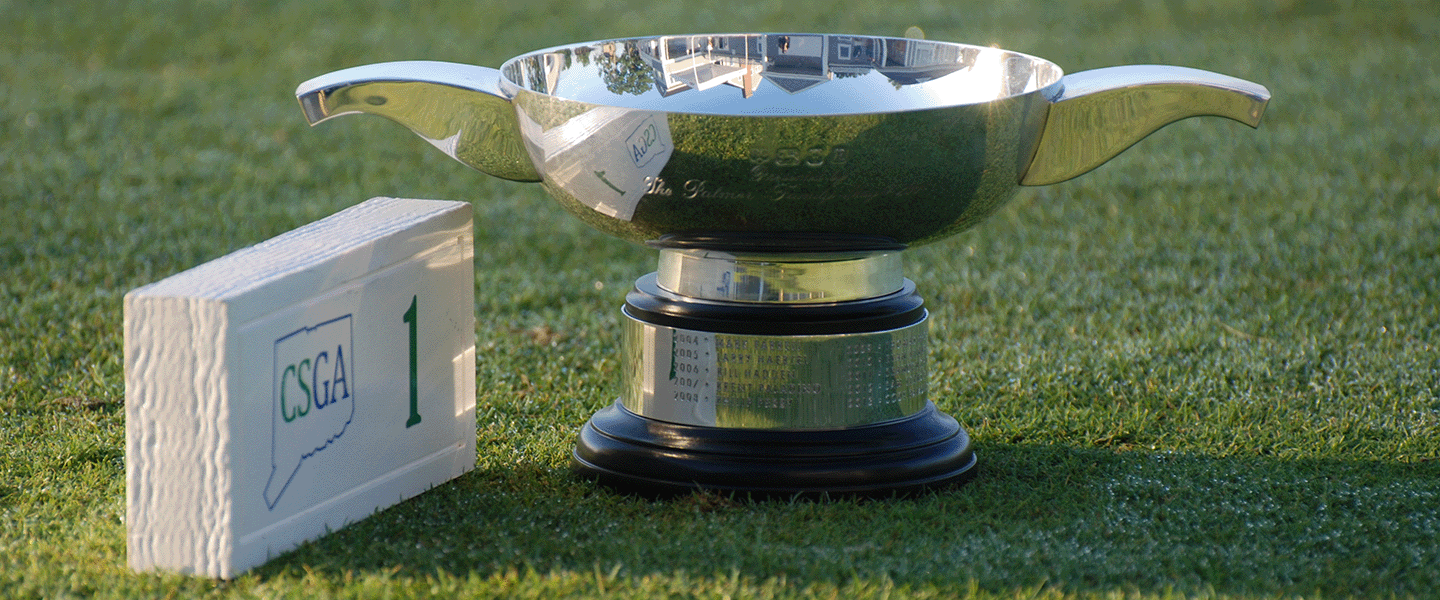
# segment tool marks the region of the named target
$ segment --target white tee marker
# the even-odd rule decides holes
[[[162,569],[229,579],[307,541],[356,521],[473,469],[476,461],[473,225],[472,206],[461,202],[375,198],[347,210],[128,293],[124,302],[126,399],[127,555],[133,570]]]

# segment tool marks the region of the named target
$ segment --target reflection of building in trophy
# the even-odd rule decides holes
[[[877,38],[850,36],[831,36],[829,40],[830,46],[829,70],[838,78],[857,77],[867,74],[882,63],[885,50],[883,42]]]
[[[877,69],[897,85],[907,85],[925,82],[971,66],[979,50],[971,48],[961,49],[954,45],[920,40],[875,38],[854,36],[783,35],[770,37],[769,46],[771,53],[765,78],[790,93],[797,93],[835,77],[858,77]]]
[[[543,76],[546,82],[546,89],[555,90],[559,82],[560,75],[565,68],[569,66],[572,60],[572,54],[567,50],[562,52],[552,53],[544,55]]]
[[[818,35],[776,35],[767,37],[767,45],[771,58],[764,74],[764,78],[788,93],[794,94],[834,78],[829,69],[828,36]]]
[[[641,44],[640,55],[653,69],[655,85],[662,95],[667,96],[687,90],[705,90],[724,84],[740,88],[744,97],[750,97],[758,87],[760,74],[764,69],[765,49],[760,35],[737,35],[733,36],[680,36],[653,38]]]
[[[693,89],[700,92],[721,85],[735,85],[746,99],[754,95],[763,78],[788,94],[796,94],[835,78],[856,78],[879,70],[898,86],[925,82],[971,66],[979,50],[919,40],[856,36],[791,35],[747,35],[743,36],[678,36],[654,37],[638,44],[639,57],[652,68],[655,86],[661,95],[668,96]],[[602,49],[615,54],[617,49]]]
[[[521,63],[523,68],[515,73],[524,87],[542,93],[553,93],[557,88],[564,70],[572,65],[573,59],[573,53],[568,49],[540,55],[537,60],[525,61]]]
[[[739,89],[747,99],[756,93],[763,79],[789,94],[796,94],[836,78],[860,77],[878,70],[898,86],[922,83],[971,66],[980,50],[921,40],[896,39],[835,35],[707,35],[658,37],[622,43],[607,43],[599,46],[599,60],[609,88],[616,93],[641,94],[653,89],[666,97],[689,90],[703,91],[727,84]],[[543,65],[544,75],[551,74],[551,64]]]
[[[915,39],[888,39],[882,46],[883,50],[878,62],[880,71],[897,85],[912,85],[935,79],[961,69],[973,66],[976,57],[979,53],[978,49]]]

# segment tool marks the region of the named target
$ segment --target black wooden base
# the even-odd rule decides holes
[[[581,430],[572,458],[573,471],[617,490],[651,496],[666,496],[702,490],[767,497],[805,495],[874,496],[904,495],[968,481],[975,473],[976,460],[968,435],[952,417],[941,412],[931,403],[919,413],[900,420],[852,428],[823,430],[764,430],[702,427],[672,424],[637,416],[617,403],[595,414]]]

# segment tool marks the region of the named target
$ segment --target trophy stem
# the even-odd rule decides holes
[[[767,495],[904,493],[966,481],[974,473],[975,458],[966,431],[928,400],[927,313],[913,283],[902,277],[898,248],[840,252],[731,253],[685,247],[662,248],[659,271],[640,278],[626,300],[622,369],[626,380],[620,400],[595,415],[582,429],[572,459],[575,472],[621,490],[664,495],[699,489]]]

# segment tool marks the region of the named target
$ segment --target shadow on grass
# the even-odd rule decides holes
[[[307,570],[339,576],[368,571],[404,574],[421,578],[441,573],[482,578],[530,570],[541,574],[618,572],[621,578],[681,573],[702,577],[784,578],[792,584],[837,584],[866,580],[961,591],[970,587],[1002,593],[1045,586],[1068,592],[1189,591],[1407,595],[1433,588],[1440,576],[1440,465],[1215,457],[1051,446],[990,444],[981,446],[981,476],[964,487],[910,498],[753,501],[700,494],[655,502],[621,495],[573,479],[566,471],[519,467],[478,471],[285,555],[260,570],[262,578]]]

